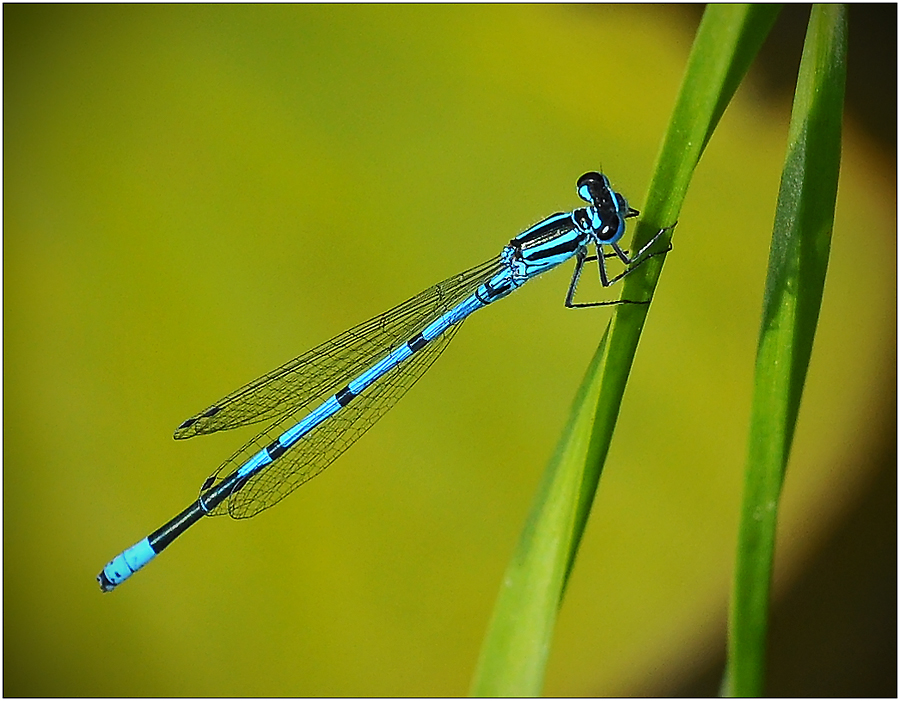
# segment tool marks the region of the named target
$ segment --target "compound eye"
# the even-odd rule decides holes
[[[597,234],[599,239],[604,242],[615,242],[621,237],[624,232],[624,227],[622,221],[618,215],[609,215],[606,220],[603,226],[598,230]]]
[[[600,173],[592,171],[584,174],[578,179],[576,187],[579,197],[585,201],[595,205],[603,199],[605,193],[609,191],[609,183],[607,178]]]

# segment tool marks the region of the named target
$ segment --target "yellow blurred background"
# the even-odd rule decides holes
[[[466,692],[501,578],[583,373],[611,312],[562,308],[570,270],[557,270],[468,321],[444,356],[397,407],[328,471],[271,510],[247,522],[204,520],[119,590],[102,596],[93,578],[107,561],[188,505],[205,477],[250,435],[225,434],[175,443],[171,432],[184,419],[245,382],[450,275],[494,256],[510,238],[547,214],[577,206],[574,182],[583,171],[601,169],[639,209],[692,41],[692,26],[666,7],[463,6],[4,6],[4,695],[16,696],[460,695]],[[735,541],[761,298],[791,104],[763,99],[751,78],[728,109],[695,174],[643,337],[597,500],[559,619],[545,690],[554,695],[667,693],[713,657],[721,643]],[[893,166],[848,119],[834,239],[821,319],[784,492],[776,588],[780,593],[872,478],[868,453],[894,428],[896,302],[896,216]]]

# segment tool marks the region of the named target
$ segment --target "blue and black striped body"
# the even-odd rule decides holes
[[[602,282],[608,285],[601,246],[610,245],[628,263],[632,263],[616,244],[625,232],[625,219],[637,214],[618,193],[612,191],[605,176],[589,172],[578,181],[578,193],[590,206],[550,216],[512,239],[496,259],[444,281],[380,316],[350,330],[224,398],[179,426],[174,437],[184,438],[263,421],[272,424],[219,468],[204,484],[199,497],[177,517],[109,562],[97,578],[104,592],[113,590],[204,515],[226,512],[237,518],[248,517],[274,504],[332,462],[394,404],[439,355],[463,321],[474,312],[506,296],[531,279],[575,257],[578,265],[566,300],[569,305],[589,244],[596,245]],[[313,406],[302,418],[300,410]]]

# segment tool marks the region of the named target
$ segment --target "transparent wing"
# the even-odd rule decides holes
[[[233,392],[206,409],[183,422],[175,431],[174,438],[180,439],[272,420],[281,421],[307,406],[318,398],[325,398],[370,367],[395,348],[471,293],[501,268],[499,257],[434,285],[396,307],[354,327]]]
[[[393,407],[440,355],[460,327],[461,323],[453,326],[410,358],[380,378],[340,411],[309,432],[281,457],[255,475],[238,491],[212,511],[212,515],[230,514],[234,518],[248,518],[276,504],[301,485],[325,469]],[[297,412],[291,412],[280,419],[268,429],[262,432],[225,462],[212,476],[217,479],[226,477],[254,454],[277,439],[279,435],[301,418]]]

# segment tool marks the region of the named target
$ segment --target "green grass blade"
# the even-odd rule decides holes
[[[732,600],[730,608],[727,693],[739,696],[757,696],[763,694],[765,646],[778,502],[795,426],[821,304],[831,239],[841,154],[841,125],[846,68],[846,9],[838,4],[813,7],[803,51],[788,138],[788,147],[776,211],[758,348],[745,481]]]
[[[660,227],[675,223],[694,170],[715,128],[778,15],[781,5],[709,5],[704,14],[694,42],[677,102],[659,155],[638,227],[635,246],[643,245]],[[629,276],[627,281],[632,287],[631,293],[639,293],[636,276]]]
[[[541,693],[553,630],[567,580],[591,508],[647,310],[645,305],[618,306],[574,400],[571,414],[553,459],[549,464],[502,585],[483,646],[473,682],[473,696],[535,696]],[[657,230],[677,217],[694,169],[711,134],[777,16],[778,6],[709,6],[700,25],[670,126],[663,144],[633,246],[648,241]],[[661,256],[651,259],[625,280],[623,299],[650,299],[661,270]]]

